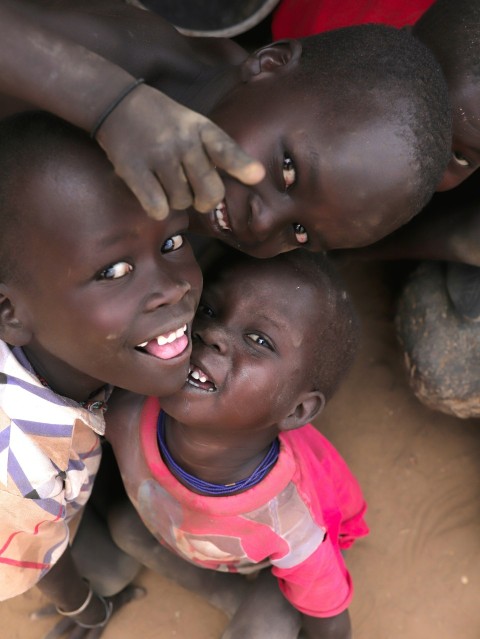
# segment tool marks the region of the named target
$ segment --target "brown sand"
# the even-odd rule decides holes
[[[351,266],[345,271],[363,318],[364,335],[358,359],[346,382],[317,423],[343,454],[360,480],[369,504],[368,520],[373,532],[349,551],[347,559],[356,587],[356,595],[351,609],[355,639],[478,639],[480,635],[480,477],[480,431],[478,420],[464,421],[434,412],[422,406],[408,390],[400,349],[395,341],[392,324],[392,302],[389,290],[389,269],[380,265]],[[203,601],[150,572],[144,570],[138,581],[148,589],[147,597],[129,605],[114,618],[104,634],[104,639],[170,639],[218,639],[225,624],[225,617]],[[25,595],[0,605],[2,639],[40,639],[51,626],[51,621],[30,622],[27,615],[43,601],[35,589]]]

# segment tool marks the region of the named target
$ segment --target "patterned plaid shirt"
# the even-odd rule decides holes
[[[73,400],[58,395],[40,382],[21,349],[12,349],[0,340],[0,601],[21,594],[36,584],[61,556],[69,541],[68,521],[82,509],[89,497],[101,457],[100,435],[104,434],[105,424],[103,411],[99,408],[87,410]],[[110,389],[104,389],[99,400],[106,400]]]

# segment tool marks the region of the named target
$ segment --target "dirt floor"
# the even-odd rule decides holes
[[[355,639],[478,639],[480,635],[480,498],[480,425],[477,420],[464,421],[425,409],[409,392],[399,348],[395,340],[392,324],[391,268],[380,265],[351,265],[345,271],[363,318],[364,333],[359,357],[344,386],[317,421],[318,427],[331,439],[347,460],[361,482],[369,504],[368,520],[372,533],[350,550],[347,559],[356,587],[356,594],[351,610]],[[203,601],[145,570],[137,580],[149,590],[145,598],[126,607],[114,618],[103,635],[104,639],[130,639],[136,636],[146,639],[217,639],[226,623],[225,617]],[[2,639],[40,639],[52,624],[48,621],[30,622],[27,614],[39,606],[41,599],[36,590],[0,605]]]

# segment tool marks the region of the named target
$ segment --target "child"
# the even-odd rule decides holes
[[[30,5],[28,10],[34,19],[121,65],[134,76],[146,77],[151,85],[211,119],[268,168],[266,176],[256,187],[244,186],[225,175],[226,197],[207,215],[191,213],[191,229],[261,258],[303,246],[316,251],[367,245],[401,226],[421,209],[432,194],[449,159],[450,115],[445,84],[439,67],[430,52],[408,33],[373,25],[335,31],[299,41],[278,41],[250,54],[226,41],[214,42],[183,37],[157,15],[115,2],[81,3],[61,2],[49,11]],[[114,118],[109,117],[99,132],[100,138],[117,130]],[[126,108],[135,108],[136,89],[128,96]]]
[[[191,350],[190,327],[201,291],[201,274],[184,234],[188,222],[186,213],[173,214],[160,222],[146,216],[135,197],[117,176],[101,150],[81,131],[45,113],[24,113],[0,122],[0,417],[2,444],[0,487],[1,510],[0,597],[6,600],[36,585],[56,604],[58,611],[88,629],[107,624],[113,603],[97,595],[81,578],[69,552],[69,524],[87,502],[100,460],[100,439],[105,427],[104,414],[112,384],[138,392],[158,395],[173,392],[185,382]]]
[[[447,193],[438,193],[421,213],[403,228],[361,253],[364,257],[382,259],[399,259],[432,260],[430,264],[423,264],[413,273],[401,298],[396,322],[400,339],[404,348],[411,386],[418,398],[432,408],[464,418],[480,416],[480,396],[478,360],[479,348],[478,320],[480,316],[480,262],[479,239],[480,223],[478,189],[480,157],[479,106],[480,5],[477,0],[437,0],[415,25],[413,31],[433,52],[441,64],[447,80],[453,113],[453,137],[451,159],[438,190],[456,189]]]
[[[270,565],[285,598],[302,613],[303,627],[308,637],[350,638],[348,607],[352,597],[352,585],[341,552],[369,530],[364,521],[365,504],[358,485],[336,450],[309,422],[319,414],[352,361],[357,339],[357,324],[351,302],[324,257],[298,250],[263,262],[237,253],[207,270],[201,302],[194,321],[191,366],[187,382],[180,391],[161,400],[120,392],[108,418],[108,434],[130,499],[148,529],[161,543],[188,561],[217,571],[251,573]],[[149,532],[137,533],[138,523],[117,514],[119,525],[112,524],[117,542],[145,561],[144,541],[151,549],[150,566],[160,562],[161,550],[152,546]]]
[[[45,109],[92,133],[106,151],[118,174],[127,182],[149,214],[160,219],[166,216],[170,208],[184,208],[193,204],[200,211],[210,210],[223,196],[223,185],[216,171],[216,167],[250,183],[258,182],[264,175],[263,167],[246,156],[230,138],[210,121],[146,86],[142,86],[126,71],[71,41],[42,27],[41,22],[46,9],[35,5],[49,5],[49,1],[32,4],[19,0],[3,0],[0,6],[0,90],[6,93],[0,105],[0,117],[30,106]],[[86,16],[76,16],[76,29],[84,23]],[[90,33],[95,39],[101,36],[101,30],[94,27]],[[113,3],[113,10],[122,4],[117,0]],[[40,15],[29,16],[29,11],[38,11]],[[168,151],[169,163],[165,162],[164,154]]]

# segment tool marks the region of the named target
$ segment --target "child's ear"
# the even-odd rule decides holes
[[[285,69],[298,62],[301,56],[302,50],[302,45],[298,40],[288,39],[284,39],[273,43],[257,50],[251,54],[242,64],[243,79],[246,81],[252,79],[257,78],[269,73],[274,73],[280,70]]]
[[[10,289],[5,283],[0,283],[0,339],[13,346],[23,346],[29,343],[32,337],[31,331],[19,317]]]
[[[297,404],[292,412],[284,419],[279,424],[279,429],[282,431],[292,430],[301,427],[314,419],[323,409],[325,405],[325,396],[319,391],[310,391],[300,397]]]

